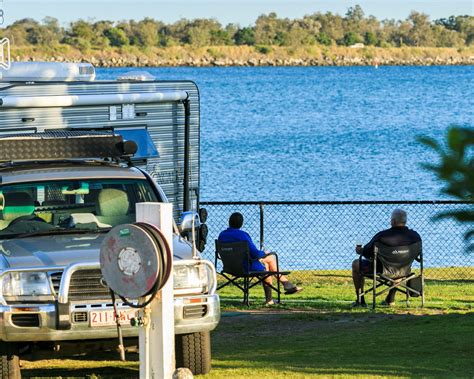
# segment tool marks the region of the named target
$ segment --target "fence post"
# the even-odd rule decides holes
[[[262,250],[264,245],[264,203],[260,203],[259,205],[260,221],[260,250]]]

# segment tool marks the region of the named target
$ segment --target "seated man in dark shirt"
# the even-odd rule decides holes
[[[396,209],[391,213],[391,228],[377,233],[364,247],[356,246],[356,252],[363,256],[361,263],[361,267],[359,267],[359,259],[354,260],[352,264],[352,274],[354,285],[356,292],[356,296],[364,291],[364,277],[359,273],[369,273],[373,271],[373,264],[370,259],[374,257],[374,246],[377,241],[387,246],[406,246],[421,241],[421,237],[417,232],[406,227],[407,218],[407,214],[404,210]],[[391,289],[383,303],[383,304],[388,305],[394,304],[396,289]],[[358,296],[352,305],[355,307],[361,306],[365,308],[366,304],[365,299],[363,295],[359,303]],[[381,263],[377,262],[377,268],[380,267],[380,273],[382,269]]]
[[[277,271],[276,260],[274,255],[270,255],[266,252],[258,249],[253,242],[249,234],[241,229],[244,219],[241,213],[236,212],[231,215],[229,219],[229,228],[221,232],[218,238],[219,242],[227,243],[243,241],[247,242],[249,248],[250,256],[252,260],[250,267],[245,267],[247,262],[244,262],[244,268],[249,271]],[[293,294],[301,291],[303,289],[296,286],[290,282],[286,276],[281,276],[279,279],[283,286],[286,294]],[[264,288],[266,300],[266,305],[273,305],[272,292],[272,288],[264,284]],[[271,285],[272,283],[272,277],[266,277],[265,282]]]

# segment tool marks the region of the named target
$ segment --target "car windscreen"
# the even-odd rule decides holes
[[[13,237],[26,234],[67,232],[106,231],[117,225],[135,222],[136,217],[135,210],[136,203],[159,201],[149,182],[144,179],[81,179],[75,180],[48,181],[6,185],[0,186],[0,237]]]

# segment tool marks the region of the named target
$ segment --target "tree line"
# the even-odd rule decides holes
[[[232,23],[224,26],[214,19],[182,19],[170,25],[148,17],[138,22],[133,20],[116,22],[76,20],[64,28],[56,18],[47,17],[41,22],[29,18],[18,20],[1,31],[2,35],[10,38],[14,46],[50,46],[67,45],[83,50],[133,46],[145,49],[152,47],[189,46],[197,47],[206,46],[240,45],[257,46],[285,46],[330,45],[349,46],[359,43],[370,46],[387,47],[419,46],[428,47],[458,47],[474,45],[474,17],[466,15],[452,16],[431,21],[428,15],[413,10],[405,20],[386,19],[379,20],[373,16],[366,16],[361,7],[357,5],[349,8],[344,16],[338,14],[317,12],[298,19],[280,18],[274,13],[260,15],[252,26],[244,27]]]

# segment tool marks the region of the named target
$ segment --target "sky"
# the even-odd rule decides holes
[[[452,15],[473,15],[474,0],[453,0],[449,1],[423,0],[374,0],[368,1],[360,0],[356,1],[338,0],[327,1],[307,0],[154,0],[19,0],[0,0],[0,6],[4,11],[5,26],[23,18],[32,18],[40,20],[47,16],[56,17],[63,26],[74,20],[80,19],[91,20],[119,20],[134,19],[138,20],[149,17],[169,23],[185,18],[191,19],[198,18],[214,18],[223,24],[234,23],[244,26],[253,24],[259,15],[274,11],[281,17],[296,18],[319,11],[324,12],[330,11],[344,15],[349,7],[357,4],[361,5],[366,15],[373,15],[380,19],[392,18],[397,19],[405,19],[412,9],[426,13],[433,19],[448,17]]]

